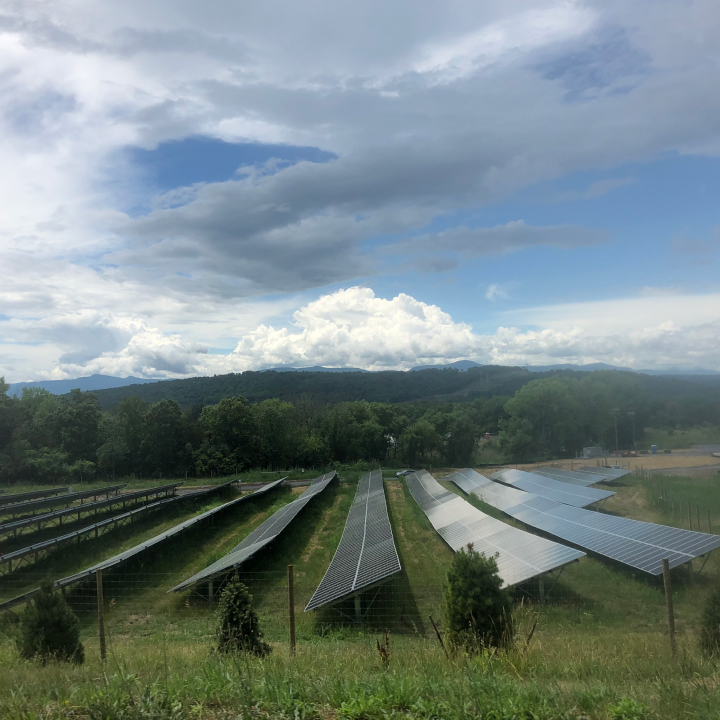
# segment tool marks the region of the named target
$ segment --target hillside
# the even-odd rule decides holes
[[[454,369],[439,370],[435,369],[413,372],[390,371],[369,373],[359,372],[337,373],[297,371],[248,371],[243,373],[165,381],[144,385],[134,385],[97,391],[97,395],[104,408],[112,409],[126,396],[137,396],[150,404],[168,398],[173,399],[183,406],[215,404],[224,398],[242,395],[252,402],[258,402],[268,398],[278,398],[289,401],[296,400],[305,394],[318,404],[356,400],[396,403],[450,397],[462,398],[512,394],[524,384],[543,375],[515,367],[485,366],[461,372]]]
[[[136,396],[151,404],[167,398],[175,400],[183,407],[214,404],[225,398],[241,395],[253,403],[272,398],[293,402],[305,394],[317,404],[359,400],[393,403],[434,400],[469,400],[497,395],[511,395],[528,382],[550,376],[586,377],[588,372],[565,370],[534,372],[524,368],[500,366],[479,366],[463,371],[455,369],[432,369],[410,372],[395,371],[338,373],[298,371],[249,371],[242,373],[155,382],[143,385],[133,385],[95,391],[104,409],[113,409],[124,397]],[[650,397],[661,401],[699,399],[705,404],[720,401],[720,378],[712,376],[684,377],[637,375]],[[617,371],[594,371],[604,373]]]

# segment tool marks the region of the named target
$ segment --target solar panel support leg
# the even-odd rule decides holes
[[[674,620],[674,613],[669,562],[667,558],[662,559],[664,587],[668,617],[668,623],[671,653],[674,658],[676,654],[675,625]]]
[[[208,597],[209,601],[212,601],[214,593],[213,580],[208,581]]]
[[[289,613],[290,654],[291,656],[295,655],[296,640],[295,633],[295,612],[294,589],[294,565],[287,565],[288,579],[288,591]]]
[[[354,599],[355,609],[355,616],[356,622],[361,623],[362,619],[361,602],[361,598],[360,593],[356,594]]]
[[[98,626],[100,650],[100,657],[102,662],[104,662],[106,658],[105,629],[104,626],[104,608],[103,581],[102,570],[96,570],[97,599],[98,619]]]

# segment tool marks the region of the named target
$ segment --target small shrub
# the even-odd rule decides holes
[[[652,716],[647,708],[633,700],[629,698],[623,698],[616,704],[609,707],[612,720],[649,720]]]
[[[503,588],[495,559],[476,552],[470,543],[467,549],[456,553],[447,574],[447,580],[443,591],[444,607],[448,641],[452,646],[470,651],[485,647],[503,647],[508,645],[513,638],[512,599],[509,592]]]
[[[16,641],[20,654],[25,658],[39,657],[45,664],[49,659],[53,659],[80,664],[84,662],[84,648],[80,640],[80,622],[60,593],[54,593],[50,583],[43,584],[21,617],[20,626],[20,634]]]
[[[700,643],[701,650],[708,656],[713,657],[720,657],[720,585],[712,591],[707,600],[704,608],[701,622]]]
[[[263,634],[260,628],[258,616],[252,604],[252,597],[249,593],[247,587],[240,581],[238,577],[234,576],[222,592],[220,597],[218,613],[220,622],[218,633],[218,651],[226,653],[247,652],[262,656],[269,654],[271,650],[270,646],[263,641]]]

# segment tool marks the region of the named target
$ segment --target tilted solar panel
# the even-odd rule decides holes
[[[614,478],[609,478],[608,476],[579,470],[568,470],[550,467],[543,467],[541,468],[533,468],[532,472],[543,476],[552,478],[565,483],[579,486],[586,487],[599,483],[605,483],[612,482]]]
[[[499,574],[506,586],[514,585],[564,565],[581,557],[584,553],[515,528],[482,512],[454,493],[446,490],[425,470],[405,476],[411,493],[437,532],[455,552],[472,543],[475,550],[496,559]]]
[[[237,567],[246,561],[261,549],[273,541],[291,522],[304,507],[316,496],[325,489],[330,482],[336,475],[335,471],[314,479],[309,487],[296,499],[278,510],[222,558],[173,588],[168,592],[176,592],[201,582],[206,582]]]
[[[583,466],[578,470],[603,475],[611,479],[616,479],[622,477],[631,473],[631,470],[601,466],[594,467],[592,466]]]
[[[384,485],[381,470],[376,470],[361,476],[353,504],[350,510],[340,542],[332,560],[322,580],[305,609],[312,610],[327,604],[337,602],[385,579],[401,570],[400,562],[395,545],[387,508]]]
[[[71,487],[67,486],[65,487],[55,488],[8,495],[4,495],[0,500],[0,508],[15,503],[28,501],[34,499],[38,499],[55,495],[59,495],[71,492]],[[2,489],[0,493],[4,492]]]
[[[517,496],[519,502],[514,506],[507,504],[507,498],[501,499],[503,486],[491,481],[472,470],[462,470],[463,484],[456,482],[462,490],[473,492],[485,502],[530,526],[590,551],[651,574],[658,575],[662,573],[662,559],[667,558],[672,568],[720,547],[720,536],[692,531],[619,517],[562,504],[527,493],[523,497]]]
[[[97,513],[99,509],[121,504],[125,506],[127,502],[135,502],[151,496],[157,497],[174,494],[181,483],[175,483],[132,492],[114,495],[102,500],[97,500],[87,503],[83,503],[58,510],[0,524],[0,535],[16,534],[26,528],[34,528],[36,532],[56,520],[62,525],[62,518],[71,515],[78,514],[78,520],[81,514]]]
[[[513,469],[503,469],[492,475],[493,479],[537,495],[541,497],[576,507],[584,507],[614,495],[614,492],[585,487],[574,486],[548,477]]]
[[[90,497],[98,498],[104,495],[108,496],[112,493],[117,493],[127,484],[116,485],[61,495],[56,497],[33,500],[0,507],[0,515],[15,516],[28,513],[33,513],[38,510],[45,507],[51,507],[57,505],[68,505],[76,501],[81,501]]]
[[[105,570],[118,565],[207,519],[236,505],[260,495],[276,487],[286,479],[282,478],[262,487],[253,493],[239,497],[202,513],[182,522],[168,530],[149,539],[125,551],[70,576],[54,581],[53,588],[57,589],[67,587],[80,581],[94,574],[99,570]],[[171,500],[175,501],[190,499],[199,499],[217,492],[237,481],[231,481],[212,488],[191,493]],[[13,599],[0,603],[0,610],[4,610],[27,601],[39,590],[37,588]]]

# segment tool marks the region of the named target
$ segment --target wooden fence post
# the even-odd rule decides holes
[[[669,563],[667,558],[662,560],[664,587],[668,617],[668,624],[672,657],[676,656],[675,626],[671,582]]]
[[[290,636],[290,655],[294,657],[296,648],[295,621],[294,585],[294,566],[289,564],[287,568],[288,576],[288,590],[289,612]]]
[[[104,615],[103,579],[102,570],[98,569],[96,572],[97,598],[98,620],[98,627],[100,647],[100,657],[102,662],[104,662],[106,658],[106,643],[105,638]]]

